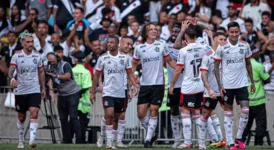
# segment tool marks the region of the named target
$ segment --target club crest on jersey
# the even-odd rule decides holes
[[[38,63],[37,59],[34,58],[33,61],[34,64],[37,64]]]
[[[160,49],[161,48],[157,47],[154,49],[156,52],[160,52]]]
[[[195,54],[194,57],[195,58],[199,57],[199,54]]]
[[[124,63],[126,62],[122,59],[118,62],[122,65],[126,64]]]
[[[240,49],[239,52],[240,54],[244,54],[244,49]]]

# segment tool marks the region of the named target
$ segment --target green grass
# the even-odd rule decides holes
[[[73,144],[39,144],[36,149],[39,150],[105,150],[105,148],[97,148],[96,145],[92,144],[93,145],[87,144],[83,145]],[[150,149],[144,149],[143,146],[144,145],[133,145],[125,149],[134,150],[142,149],[146,150],[158,150],[158,149],[162,150],[166,150],[171,149],[170,146],[172,145],[157,145]],[[17,148],[17,144],[0,144],[0,150],[18,150]],[[260,147],[250,146],[246,148],[248,149],[246,150],[268,150],[266,149],[273,150],[274,148],[274,147],[270,147],[268,146]],[[25,148],[26,149],[30,149],[26,143]],[[197,150],[193,148],[192,150]]]

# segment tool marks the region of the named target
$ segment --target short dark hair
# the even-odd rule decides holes
[[[227,26],[228,31],[231,27],[238,27],[240,30],[240,27],[238,23],[233,21],[234,22],[230,22]]]
[[[218,27],[217,30],[221,30],[225,32],[226,32],[226,29],[223,27]]]
[[[213,36],[213,38],[220,36],[222,36],[226,37],[226,34],[221,32],[216,32]]]
[[[186,29],[185,34],[188,35],[188,36],[190,39],[194,39],[199,36],[198,35],[197,29],[195,25],[191,25]]]
[[[266,16],[271,17],[271,13],[268,11],[263,11],[261,15],[262,16]]]
[[[119,38],[117,36],[113,36],[111,35],[110,34],[109,39],[113,38],[111,39],[115,39],[116,43],[119,44]]]
[[[8,34],[16,34],[14,35],[18,36],[16,32],[11,30],[9,30]]]
[[[106,7],[102,9],[102,15],[105,16],[113,11],[109,8]]]
[[[74,9],[78,9],[82,12],[80,13],[84,13],[84,9],[81,7],[77,7]]]
[[[253,20],[251,18],[247,18],[246,20],[245,18],[245,23],[251,23],[253,26]]]
[[[121,40],[124,39],[128,39],[126,38],[133,39],[131,37],[126,35],[127,36],[122,36]]]
[[[48,25],[48,22],[45,20],[41,20],[38,22],[38,26],[40,24],[44,24]]]
[[[38,9],[34,8],[29,9],[32,10],[34,10],[37,15],[39,14],[39,13]]]
[[[54,52],[59,51],[57,50],[62,50],[63,51],[64,50],[62,46],[58,45],[54,46]]]

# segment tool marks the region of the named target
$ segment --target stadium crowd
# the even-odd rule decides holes
[[[124,147],[122,141],[125,128],[124,103],[120,103],[122,99],[110,97],[116,94],[121,97],[129,96],[129,100],[139,89],[138,102],[138,116],[143,127],[147,129],[147,134],[145,147],[151,147],[158,135],[154,134],[157,124],[159,108],[162,104],[160,93],[163,87],[158,85],[163,80],[158,78],[166,76],[167,85],[175,89],[169,92],[168,96],[177,95],[172,98],[180,100],[180,92],[181,83],[175,85],[176,80],[182,83],[185,79],[180,76],[175,77],[176,71],[187,72],[182,68],[177,69],[175,65],[182,67],[187,60],[177,60],[177,55],[182,55],[179,49],[193,45],[189,43],[199,43],[214,50],[221,51],[217,46],[233,36],[228,30],[238,26],[230,22],[236,22],[240,28],[239,41],[244,41],[243,47],[249,45],[246,52],[240,52],[252,57],[251,64],[257,69],[248,70],[250,62],[246,61],[248,74],[253,76],[249,78],[249,104],[239,102],[241,106],[241,118],[246,118],[240,121],[239,130],[235,143],[241,148],[246,148],[243,144],[255,118],[257,124],[255,145],[263,145],[262,134],[266,129],[265,91],[274,91],[274,12],[274,0],[268,0],[117,0],[1,0],[0,11],[0,86],[11,85],[18,88],[21,104],[20,108],[15,108],[18,112],[19,148],[22,148],[24,124],[27,109],[31,112],[31,135],[30,147],[36,147],[35,136],[38,125],[37,120],[39,109],[34,109],[39,106],[32,101],[37,98],[38,85],[26,84],[32,88],[24,89],[17,80],[34,80],[23,75],[33,77],[31,68],[15,69],[20,65],[29,61],[20,61],[23,54],[22,49],[29,49],[35,51],[33,63],[37,65],[41,87],[42,98],[46,92],[53,97],[54,93],[58,93],[58,110],[62,127],[63,143],[71,143],[74,133],[76,138],[75,143],[86,143],[86,137],[81,133],[85,132],[89,119],[90,105],[94,102],[94,92],[102,92],[104,97],[105,116],[101,122],[101,135],[96,144],[102,146],[105,137],[107,137],[107,148],[114,148],[111,135],[116,134],[117,147]],[[179,115],[179,104],[169,103],[172,129],[175,140],[173,148],[189,148],[193,146],[191,141],[180,142],[180,133],[174,129],[174,122],[179,123],[178,116],[182,117],[183,123],[188,123],[189,113],[191,109]],[[206,78],[211,76],[198,72],[210,69],[205,64],[209,62],[211,58],[203,58],[204,54],[210,55],[201,51],[202,58],[193,63],[197,68],[197,61],[201,64],[194,74],[195,78],[199,76],[202,83],[208,91],[207,97],[215,97],[210,88],[211,81]],[[232,149],[236,149],[234,143],[228,135],[224,139],[216,126],[216,133],[211,135],[211,142],[208,146],[215,147],[222,146],[226,144]],[[201,114],[194,111],[192,116],[195,121],[200,119],[207,122],[209,117],[214,126],[219,124],[213,111],[206,111]],[[156,48],[155,52],[160,51],[162,56],[155,57],[148,52],[152,57],[144,59],[142,53],[150,49],[149,44],[152,40],[154,44],[173,49],[168,51]],[[111,80],[108,74],[120,72],[124,69],[123,73],[128,75],[130,85],[121,85]],[[219,96],[230,99],[229,93],[235,94],[236,99],[244,97],[237,95],[235,91],[227,90],[225,86]],[[229,124],[232,120],[231,108],[225,104],[225,121]],[[120,55],[120,66],[103,66],[111,63],[105,60],[117,61],[111,54]],[[160,68],[164,65],[168,69],[175,69],[171,74],[163,73],[166,69]],[[226,61],[227,65],[239,62],[241,60],[231,59]],[[220,83],[220,75],[215,73],[219,89],[224,83]],[[158,63],[146,67],[145,62],[151,62],[157,59]],[[147,112],[148,104],[150,104],[150,119],[142,112]],[[223,55],[217,54],[213,57],[217,61],[222,60]],[[125,88],[126,92],[113,92],[111,88],[118,90]],[[202,135],[199,148],[205,148]],[[20,92],[24,94],[35,93],[29,97],[23,97]],[[23,104],[24,99],[32,99],[28,104]],[[103,70],[109,67],[113,70],[107,73]],[[46,76],[42,77],[42,70],[43,65]],[[195,123],[202,128],[206,126],[201,123]],[[188,135],[184,135],[184,139],[192,139]],[[164,98],[163,104],[165,104],[168,98]],[[112,106],[114,110],[106,109]],[[153,74],[160,74],[154,78]],[[193,104],[194,108],[201,108]],[[113,116],[114,112],[120,116]],[[44,86],[41,82],[47,82]],[[151,98],[152,102],[146,102]],[[184,133],[188,133],[184,127]],[[154,30],[156,35],[153,39]],[[18,75],[14,76],[16,70]],[[160,69],[154,72],[155,68]],[[124,78],[120,76],[116,79]]]

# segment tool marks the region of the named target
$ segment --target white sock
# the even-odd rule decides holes
[[[201,115],[197,114],[199,115],[193,115],[192,118],[195,122],[196,131],[198,139],[198,143],[201,143],[201,141],[199,137],[200,137],[199,129],[200,127],[199,128],[200,119]]]
[[[207,127],[207,121],[203,116],[198,119],[199,121],[199,129],[197,131],[198,139],[198,143],[205,143]]]
[[[113,128],[112,133],[112,141],[116,141],[117,137],[117,130],[114,130]]]
[[[218,142],[218,138],[214,128],[213,126],[212,119],[209,117],[207,121],[207,131],[210,137],[212,143],[213,142]]]
[[[190,114],[181,113],[183,114],[181,114],[183,129],[184,143],[188,145],[192,143],[192,125],[190,117]]]
[[[106,133],[107,141],[112,141],[113,136],[112,131],[113,133],[113,125],[106,125]]]
[[[146,117],[140,120],[141,124],[146,130],[147,131],[149,123],[149,116],[146,116]]]
[[[209,117],[212,119],[213,126],[215,130],[218,137],[218,141],[222,141],[225,139],[223,137],[221,128],[219,119],[216,114],[213,115]]]
[[[179,123],[180,119],[179,121],[179,115],[175,116],[171,115],[171,121],[172,129],[175,140],[175,142],[180,141],[181,137],[180,134]]]
[[[125,120],[119,120],[118,123],[118,129],[117,142],[122,142],[125,130]]]
[[[230,145],[234,144],[233,135],[233,115],[232,111],[224,111],[224,125],[226,136],[226,141],[228,144],[229,145]]]
[[[24,122],[20,122],[18,119],[17,123],[17,127],[19,136],[19,142],[24,142],[24,128],[25,130],[24,126]]]
[[[244,107],[241,109],[241,113],[239,123],[237,135],[237,139],[242,139],[242,135],[244,131],[248,121],[249,109],[248,107]]]
[[[158,116],[154,116],[156,117],[150,117],[149,122],[147,133],[146,137],[146,141],[151,141],[151,139],[154,133],[157,126]]]
[[[30,143],[35,141],[36,137],[36,133],[38,126],[38,119],[30,119]]]
[[[100,135],[103,137],[105,137],[106,133],[106,119],[105,121],[104,117],[102,117],[100,125],[100,132],[101,130]]]

